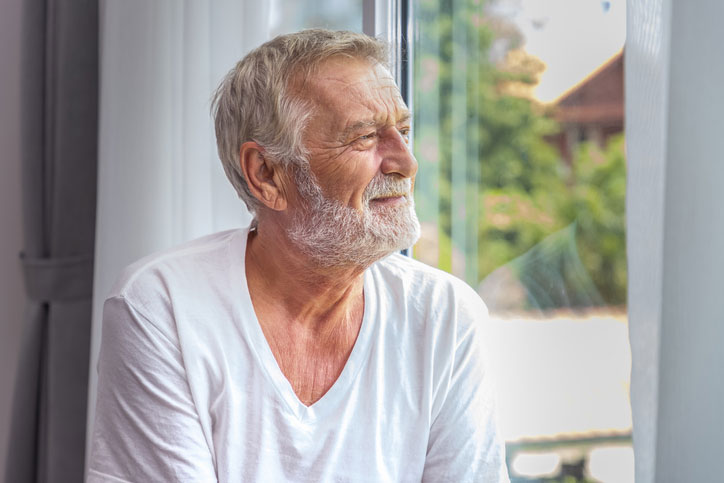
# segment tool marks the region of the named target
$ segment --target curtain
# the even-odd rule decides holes
[[[224,0],[215,2],[126,0],[101,2],[101,75],[98,185],[98,210],[95,253],[96,259],[93,292],[93,335],[88,397],[88,431],[92,430],[94,416],[97,354],[100,341],[102,304],[124,266],[145,255],[212,232],[247,225],[251,217],[227,180],[217,155],[210,109],[211,94],[227,71],[250,49],[268,39],[269,9],[266,3]]]
[[[87,379],[90,335],[96,189],[98,30],[98,11],[95,1],[31,0],[25,2],[23,32],[22,144],[24,248],[21,255],[28,301],[13,403],[12,422],[5,478],[7,482],[82,481],[83,473]]]
[[[631,399],[633,422],[633,437],[636,465],[636,482],[647,483],[656,481],[655,470],[658,406],[660,323],[662,317],[664,190],[668,109],[666,92],[667,88],[669,48],[668,43],[669,32],[666,0],[648,0],[627,5],[627,40],[625,65],[627,154],[628,160],[627,215],[628,291],[629,329],[632,354]]]
[[[679,2],[668,0],[649,0],[629,3],[628,45],[626,62],[628,167],[630,172],[628,194],[630,330],[633,360],[631,397],[634,414],[634,436],[637,482],[722,481],[722,448],[724,444],[724,383],[720,373],[724,363],[721,342],[724,338],[724,307],[721,294],[724,283],[724,217],[722,193],[724,138],[721,134],[721,115],[724,105],[719,79],[724,78],[724,56],[711,54],[705,46],[718,46],[722,37],[720,20],[724,14],[724,5],[721,1]]]

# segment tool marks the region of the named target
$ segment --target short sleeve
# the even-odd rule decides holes
[[[443,399],[432,421],[423,477],[423,482],[478,482],[493,483],[509,481],[505,459],[505,448],[498,429],[493,378],[486,363],[482,324],[487,320],[487,310],[477,294],[473,294],[475,303],[456,311],[453,317],[457,319],[458,333],[450,366],[445,379],[445,387],[441,394]]]
[[[98,382],[97,401],[89,464],[88,481],[92,483],[127,481],[139,482],[160,481],[190,481],[199,482],[216,481],[212,452],[201,428],[196,408],[191,396],[176,335],[171,329],[165,331],[135,309],[125,298],[119,296],[108,299],[104,306],[102,341],[98,367]],[[172,327],[173,323],[160,326]]]

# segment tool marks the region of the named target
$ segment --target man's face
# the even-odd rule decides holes
[[[346,58],[335,58],[323,63],[302,91],[316,108],[304,133],[305,145],[309,153],[309,171],[298,169],[295,175],[301,202],[289,233],[292,240],[321,264],[330,266],[351,263],[367,265],[392,252],[412,245],[419,236],[419,224],[414,212],[412,190],[417,164],[409,149],[410,115],[389,72],[380,65]]]

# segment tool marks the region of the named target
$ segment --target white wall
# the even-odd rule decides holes
[[[0,0],[0,475],[4,474],[7,449],[13,383],[20,340],[25,299],[18,257],[22,241],[21,222],[20,163],[20,133],[19,126],[20,104],[20,40],[21,10],[22,0]]]

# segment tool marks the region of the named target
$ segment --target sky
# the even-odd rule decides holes
[[[537,99],[544,102],[553,101],[584,78],[620,50],[624,46],[626,25],[626,0],[500,0],[497,10],[512,20],[522,32],[525,38],[524,50],[540,59],[548,66],[534,94]]]

